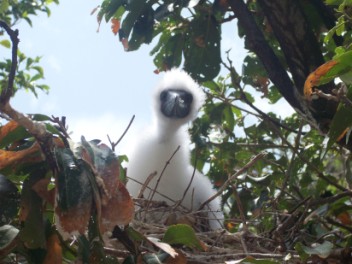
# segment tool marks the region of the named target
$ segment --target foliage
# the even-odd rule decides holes
[[[205,87],[208,97],[202,116],[196,121],[191,131],[195,144],[193,161],[200,170],[206,171],[217,187],[221,186],[250,160],[252,156],[265,150],[266,156],[232,181],[226,188],[223,194],[224,209],[227,214],[227,228],[232,231],[245,230],[273,239],[278,247],[283,250],[296,249],[303,261],[314,256],[328,258],[334,248],[351,248],[350,228],[351,218],[351,184],[349,151],[336,145],[336,141],[350,149],[351,106],[350,23],[351,1],[327,1],[332,7],[307,1],[295,1],[293,14],[298,13],[307,20],[306,32],[294,32],[299,28],[289,28],[291,20],[279,37],[265,7],[278,5],[279,1],[247,1],[247,8],[251,13],[240,16],[241,1],[140,1],[118,1],[104,0],[98,15],[98,20],[117,24],[114,33],[118,33],[124,48],[129,51],[137,49],[144,43],[148,44],[154,39],[158,39],[151,53],[158,71],[182,66]],[[243,63],[243,72],[238,74],[231,61],[220,54],[221,25],[238,17],[239,35],[245,39],[245,45],[249,52]],[[264,113],[257,105],[259,100],[274,106],[282,103],[282,97],[301,112],[285,118],[280,118],[280,113]],[[284,37],[289,33],[306,35],[301,53],[296,54],[304,57],[290,60],[291,52],[301,46]],[[307,102],[295,96],[293,90],[298,89],[297,93],[303,93],[303,83],[308,76],[305,87]],[[313,123],[314,118],[323,133],[328,126],[329,141],[320,135]],[[264,49],[258,33],[249,32],[248,28],[259,30],[265,39],[268,49]],[[278,75],[279,70],[285,74],[291,72],[287,83],[294,86],[286,87],[278,79],[285,79],[284,75]],[[330,83],[338,78],[344,82],[336,88]],[[327,113],[326,98],[336,112]],[[220,71],[221,64],[229,71],[216,79]],[[272,51],[272,57],[261,54],[259,49]],[[286,16],[274,13],[285,23]],[[307,104],[311,111],[312,120],[306,112]],[[337,227],[339,235],[329,236]],[[257,24],[248,24],[251,15]],[[295,69],[302,67],[303,77]],[[332,8],[336,8],[335,16],[331,16]],[[281,1],[283,6],[289,2]],[[272,62],[277,58],[278,64]],[[140,28],[141,20],[144,28]],[[321,249],[324,254],[317,253]]]
[[[319,1],[292,1],[292,13],[304,16],[309,26],[299,28],[311,30],[312,35],[302,35],[312,58],[297,56],[305,53],[294,41],[281,41],[297,28],[287,28],[279,34],[266,9],[272,3],[274,14],[278,5],[285,5],[286,1],[248,0],[243,8],[244,1],[146,1],[104,0],[98,12],[98,21],[111,21],[114,34],[118,34],[125,50],[133,51],[157,38],[157,42],[151,53],[158,71],[182,66],[203,85],[207,95],[207,101],[200,117],[194,123],[191,132],[194,145],[192,162],[210,177],[216,188],[221,188],[223,207],[226,215],[225,226],[228,232],[217,234],[209,248],[204,241],[208,241],[210,233],[200,234],[185,224],[172,225],[162,232],[159,240],[141,232],[131,227],[113,227],[117,224],[124,225],[130,223],[133,206],[128,194],[118,177],[122,177],[120,164],[111,149],[97,141],[86,141],[83,137],[79,144],[69,144],[64,120],[43,115],[23,116],[10,107],[7,100],[0,106],[1,114],[13,121],[3,123],[0,130],[0,257],[2,262],[26,261],[30,263],[57,263],[79,261],[86,263],[118,263],[115,254],[123,257],[125,263],[184,263],[193,256],[185,248],[208,262],[217,259],[220,245],[224,247],[224,260],[237,259],[235,263],[259,263],[351,261],[352,244],[351,233],[352,213],[351,200],[352,179],[350,149],[351,106],[350,27],[351,0],[327,0],[336,10],[332,17],[333,25],[320,15],[329,6],[315,6]],[[238,18],[239,35],[244,38],[248,54],[243,63],[243,72],[239,73],[230,60],[220,53],[222,24]],[[26,6],[34,1],[21,1],[17,10],[9,0],[0,3],[0,13],[7,22],[12,24],[39,11],[50,13],[45,6],[52,1],[43,1],[33,7]],[[32,83],[44,76],[38,65],[39,59],[27,59],[19,51],[18,57],[25,70],[16,72],[14,90],[22,87],[28,89],[45,88]],[[282,118],[280,112],[264,112],[259,104],[282,106],[282,97],[298,110],[296,114]],[[102,233],[113,230],[112,237],[118,239],[128,251],[111,251],[103,247]],[[12,61],[8,58],[3,65],[2,77],[3,87],[9,87]],[[3,39],[0,43],[6,48],[14,48],[13,42]],[[287,50],[300,52],[292,61]],[[326,105],[331,101],[335,103],[328,114]],[[326,122],[328,139],[321,135]],[[338,77],[342,82],[338,87],[333,83]],[[245,254],[236,254],[234,244]],[[286,87],[279,81],[289,77]],[[286,17],[281,14],[279,22],[286,22]],[[318,122],[313,124],[310,115]],[[262,36],[265,42],[257,42]],[[72,234],[77,239],[69,240]],[[305,65],[296,65],[297,61]]]
[[[163,70],[180,66],[183,59],[184,67],[196,78],[200,80],[209,80],[217,76],[219,72],[221,60],[220,53],[220,33],[221,35],[220,23],[217,18],[211,15],[213,6],[206,4],[195,14],[190,11],[185,11],[185,9],[199,1],[164,1],[161,3],[154,1],[113,1],[107,0],[102,3],[98,16],[99,24],[105,17],[105,21],[122,21],[118,31],[120,39],[126,50],[131,51],[138,49],[144,43],[149,44],[155,36],[160,35],[158,43],[151,53],[154,57],[154,62],[159,70]]]
[[[35,15],[39,12],[45,12],[49,17],[50,13],[49,4],[54,3],[58,4],[59,0],[42,0],[38,1],[28,0],[21,1],[9,0],[2,0],[0,4],[0,21],[2,21],[9,25],[14,25],[24,19],[28,24],[32,25],[31,16]],[[48,85],[37,83],[44,78],[44,69],[39,65],[40,59],[38,56],[34,58],[28,57],[22,52],[18,51],[19,66],[17,72],[14,84],[14,95],[17,90],[22,89],[30,90],[32,92],[37,96],[36,88],[47,92],[49,89]],[[8,77],[11,66],[11,58],[1,58],[0,67],[0,91],[5,89],[8,82]],[[11,44],[10,40],[6,38],[4,32],[0,30],[0,49],[11,49]]]

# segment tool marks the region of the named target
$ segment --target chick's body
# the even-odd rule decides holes
[[[186,124],[195,118],[199,109],[202,105],[204,101],[204,93],[188,74],[182,71],[174,69],[166,74],[157,87],[154,94],[154,121],[138,138],[135,142],[135,146],[129,156],[129,163],[127,169],[127,175],[130,179],[127,184],[127,188],[133,196],[137,196],[148,176],[155,172],[156,174],[149,183],[143,194],[145,198],[151,198],[151,194],[156,190],[153,196],[153,200],[164,201],[170,205],[174,204],[183,198],[182,205],[190,210],[197,210],[199,206],[215,193],[212,185],[209,179],[194,168],[190,163],[190,140]],[[221,211],[220,200],[217,198],[209,203],[209,211],[208,216],[211,229],[220,228],[223,215]],[[183,196],[188,187],[185,197]],[[216,220],[218,217],[220,221]]]

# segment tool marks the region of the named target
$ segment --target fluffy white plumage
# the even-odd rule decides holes
[[[130,179],[127,184],[127,188],[133,196],[137,196],[143,184],[151,173],[156,171],[158,175],[147,185],[151,188],[144,191],[144,197],[148,198],[150,194],[155,187],[158,179],[167,162],[179,146],[180,147],[167,166],[158,184],[157,191],[153,196],[153,200],[164,201],[171,205],[180,200],[188,187],[195,169],[190,163],[190,141],[186,124],[196,118],[198,112],[205,100],[205,95],[196,82],[185,72],[177,69],[173,69],[165,74],[154,91],[153,101],[154,120],[150,127],[143,131],[135,141],[135,146],[129,156],[129,163],[127,167],[127,175]],[[197,210],[199,206],[215,193],[212,185],[208,178],[196,170],[191,186],[181,204],[189,209]],[[209,203],[209,211],[208,215],[210,227],[212,229],[220,228],[223,217],[221,210],[220,201],[218,198]]]

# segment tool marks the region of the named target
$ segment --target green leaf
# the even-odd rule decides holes
[[[279,264],[283,262],[272,261],[274,260],[260,259],[255,259],[252,257],[247,257],[241,260],[236,261],[235,263],[238,264],[246,264],[250,263],[259,264]]]
[[[8,40],[2,40],[1,42],[0,40],[0,45],[1,45],[7,48],[11,48],[11,42]]]
[[[193,228],[188,225],[182,224],[178,224],[176,225],[170,226],[165,233],[163,238],[162,241],[171,245],[179,244],[184,245],[188,247],[197,249],[201,250],[205,250],[201,242],[197,237],[193,229]]]
[[[141,14],[136,21],[133,27],[133,29],[131,37],[129,41],[129,51],[135,50],[139,48],[143,43],[149,44],[151,42],[153,38],[154,27],[154,11],[150,5],[146,6]]]
[[[2,0],[0,3],[0,14],[3,13],[5,13],[7,10],[9,6],[9,1],[7,0]]]
[[[298,242],[294,247],[297,252],[299,255],[302,261],[304,262],[308,259],[309,255],[309,254],[306,253],[303,247],[304,247],[302,243],[300,242]]]
[[[119,33],[120,40],[125,39],[129,39],[130,34],[133,27],[142,14],[147,4],[145,1],[133,0],[129,2],[128,11],[129,9],[129,11],[125,18],[123,19]]]
[[[101,9],[98,14],[98,18],[99,17],[103,18],[101,17],[105,16],[105,19],[107,23],[114,15],[120,7],[122,7],[123,4],[125,4],[126,0],[106,0],[102,3],[101,8]]]
[[[181,64],[182,58],[182,49],[184,45],[184,38],[183,34],[176,34],[172,36],[171,37],[169,33],[164,33],[160,39],[162,42],[161,48],[157,55],[155,57],[154,62],[156,66],[160,69],[168,68],[177,67]]]
[[[16,228],[10,225],[3,225],[5,226],[0,226],[0,250],[2,250],[6,249],[17,236],[19,232],[20,231]]]
[[[329,133],[328,132],[329,139],[327,147],[328,149],[339,139],[346,129],[352,126],[352,108],[349,106],[342,103],[340,103],[336,112],[331,122]],[[352,96],[352,86],[349,86],[347,94],[347,98],[351,100]]]
[[[185,70],[191,74],[197,81],[206,81],[214,79],[218,74],[220,70],[221,58],[220,48],[221,30],[220,26],[213,16],[205,14],[199,14],[190,22],[186,37],[184,48],[184,64]]]
[[[45,229],[45,224],[43,216],[43,201],[32,188],[34,184],[44,176],[45,171],[40,172],[36,171],[25,180],[23,184],[22,193],[21,210],[23,223],[22,224],[23,226],[20,233],[21,240],[26,243],[27,247],[32,249],[41,248],[45,248],[46,244]]]

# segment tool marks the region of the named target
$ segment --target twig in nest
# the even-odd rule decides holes
[[[148,186],[151,180],[157,175],[157,171],[155,171],[149,175],[143,184],[137,196],[137,198],[141,198],[142,197],[145,190]]]
[[[197,162],[196,160],[193,172],[189,183],[183,194],[182,198],[176,203],[175,208],[179,206],[181,204],[185,197],[193,181],[195,175],[196,169],[196,162]],[[190,204],[193,204],[193,200],[192,198],[192,203]],[[191,212],[193,208],[190,208]]]
[[[133,122],[135,117],[135,115],[133,115],[128,125],[123,133],[117,141],[116,143],[112,142],[109,136],[110,135],[107,135],[109,142],[111,145],[112,151],[115,151],[115,147],[118,145],[125,135],[129,129]]]

